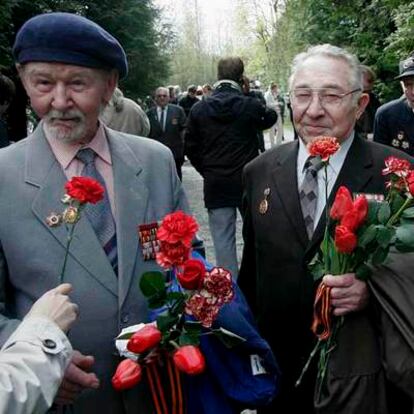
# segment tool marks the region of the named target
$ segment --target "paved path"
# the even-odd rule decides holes
[[[203,197],[203,182],[202,178],[195,170],[187,160],[183,166],[183,182],[186,193],[189,200],[190,206],[193,213],[200,226],[199,234],[204,241],[206,249],[207,258],[211,263],[215,263],[215,258],[213,245],[208,225],[208,217],[207,212],[204,206]],[[241,233],[242,224],[240,215],[237,221],[237,230],[236,239],[239,262],[240,263],[243,245]],[[291,129],[285,127],[285,139],[290,142],[293,138],[293,133]],[[271,148],[267,133],[265,133],[265,149]]]

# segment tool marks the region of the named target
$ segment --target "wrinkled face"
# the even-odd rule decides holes
[[[339,95],[349,93],[353,88],[350,84],[350,69],[344,61],[329,57],[319,56],[308,58],[296,73],[291,87],[292,91],[298,89],[311,90],[312,97],[308,103],[298,102],[291,96],[291,102],[295,127],[299,135],[305,143],[311,142],[313,138],[322,135],[336,137],[341,143],[349,136],[354,127],[356,121],[365,109],[369,99],[368,95],[362,94],[357,103],[352,93],[340,99],[335,103],[330,103],[331,99],[329,96],[323,104],[319,94]]]
[[[164,88],[158,88],[155,93],[155,100],[156,104],[162,108],[166,106],[169,102],[169,93],[168,89]]]
[[[103,106],[109,102],[117,82],[117,73],[108,73],[100,70],[72,65],[57,63],[31,62],[18,68],[23,84],[30,99],[32,108],[43,121],[46,132],[57,139],[71,143],[80,142],[85,143],[90,141],[95,134],[98,126],[98,117]]]
[[[401,81],[401,83],[404,93],[411,108],[414,108],[414,76],[410,76],[405,78]]]

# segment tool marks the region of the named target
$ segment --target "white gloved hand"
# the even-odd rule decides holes
[[[69,297],[67,295],[72,291],[72,287],[69,283],[64,283],[55,288],[50,290],[40,297],[33,305],[26,317],[40,317],[47,318],[57,324],[62,331],[67,332],[77,318],[79,311],[78,306],[70,301]]]

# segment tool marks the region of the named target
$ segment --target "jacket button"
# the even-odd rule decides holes
[[[129,315],[126,313],[122,315],[121,319],[122,323],[126,324],[127,322],[128,324],[129,319]]]
[[[42,341],[44,346],[49,349],[55,349],[57,346],[56,342],[51,339],[46,339]]]

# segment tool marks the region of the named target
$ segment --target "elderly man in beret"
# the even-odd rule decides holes
[[[119,361],[114,349],[114,339],[123,327],[143,321],[147,316],[146,302],[138,289],[138,279],[142,272],[158,268],[153,260],[145,260],[139,240],[139,225],[155,223],[176,209],[188,209],[171,152],[158,142],[114,131],[105,127],[98,119],[100,112],[110,99],[119,79],[127,75],[127,62],[124,50],[116,39],[95,23],[78,15],[63,13],[50,13],[37,16],[26,22],[18,32],[13,50],[17,68],[34,110],[41,119],[40,124],[27,139],[0,151],[0,196],[2,200],[0,208],[0,343],[5,342],[38,297],[57,285],[65,250],[67,234],[64,227],[48,227],[46,220],[50,213],[63,211],[62,199],[66,181],[76,175],[92,175],[103,183],[107,195],[100,213],[101,223],[86,209],[76,228],[67,263],[64,279],[75,287],[72,300],[79,305],[80,315],[79,322],[68,335],[75,352],[55,400],[56,404],[73,404],[74,413],[153,413],[145,382],[125,395],[112,390],[110,380]]]

